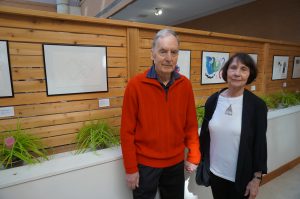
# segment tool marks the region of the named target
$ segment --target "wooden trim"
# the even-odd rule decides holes
[[[139,65],[139,57],[137,53],[138,51],[139,53],[139,29],[137,28],[128,28],[127,31],[127,48],[128,48],[127,52],[128,62],[127,60],[128,66],[128,79],[129,79],[137,74]],[[149,58],[150,60],[150,57]]]
[[[14,7],[0,6],[0,14],[8,14],[26,16],[32,17],[47,18],[68,21],[75,21],[85,23],[85,22],[90,23],[103,24],[110,25],[123,26],[135,28],[141,28],[145,29],[158,30],[166,28],[170,28],[179,33],[193,34],[198,35],[221,38],[225,38],[229,39],[249,41],[260,42],[267,42],[277,44],[285,44],[293,46],[300,46],[300,43],[293,42],[281,41],[267,39],[252,37],[238,35],[219,33],[206,31],[198,30],[183,28],[153,24],[148,24],[135,22],[131,22],[122,20],[102,19],[93,17],[79,16],[42,11],[33,10],[18,8]]]
[[[29,9],[34,10],[39,10],[51,12],[56,12],[56,4],[50,4],[46,3],[36,2],[25,0],[1,0],[0,3],[3,6],[9,6],[15,8]]]
[[[284,165],[269,173],[264,176],[263,175],[263,179],[261,185],[263,185],[267,183],[272,180],[281,175],[287,171],[293,168],[299,164],[300,164],[300,155],[299,157]]]
[[[263,67],[262,65],[261,70],[262,82],[261,82],[263,86],[262,88],[262,92],[265,96],[266,94],[266,90],[267,90],[266,88],[267,84],[266,86],[267,81],[266,76],[266,68],[268,68],[269,58],[270,49],[270,45],[271,44],[268,43],[264,44],[263,49]]]

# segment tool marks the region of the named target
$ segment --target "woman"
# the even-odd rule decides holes
[[[232,199],[247,198],[252,199],[256,197],[262,177],[267,171],[267,145],[266,141],[267,119],[267,108],[265,103],[258,97],[249,91],[245,89],[246,85],[251,83],[257,77],[257,69],[253,60],[248,54],[242,53],[237,53],[228,60],[225,64],[222,71],[222,77],[228,83],[228,88],[223,89],[209,97],[205,105],[205,114],[200,135],[200,142],[202,157],[210,162],[210,181],[212,192],[214,199]]]

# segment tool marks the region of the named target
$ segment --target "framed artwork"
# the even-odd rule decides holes
[[[293,68],[292,78],[300,78],[300,57],[298,56],[299,57],[294,57],[294,61]]]
[[[258,56],[257,54],[251,53],[247,55],[249,55],[254,61],[256,65],[257,64]]]
[[[273,59],[272,80],[276,80],[285,79],[287,78],[288,64],[289,57],[287,56],[274,56]]]
[[[14,96],[13,92],[13,88],[11,72],[10,66],[9,53],[8,42],[6,41],[0,41],[0,98],[5,97],[12,97]]]
[[[108,91],[107,68],[107,62],[106,47],[92,46],[64,45],[44,44],[43,46],[46,81],[47,91],[47,95],[58,95],[82,93],[99,92],[104,92]]]
[[[229,53],[223,52],[211,52],[203,51],[202,54],[202,58],[201,77],[201,84],[212,84],[223,83],[225,82],[222,77],[221,70],[224,65],[229,58]]]
[[[190,79],[190,72],[191,56],[191,51],[187,50],[180,50],[179,53],[177,64],[178,69],[179,73],[185,76]]]

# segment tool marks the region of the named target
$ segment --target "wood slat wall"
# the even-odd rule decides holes
[[[85,122],[92,121],[98,119],[104,119],[118,129],[120,125],[120,119],[123,93],[127,80],[127,40],[126,27],[111,26],[107,25],[99,26],[77,22],[38,18],[34,17],[24,17],[6,14],[0,14],[0,40],[8,40],[9,44],[10,59],[15,98],[0,98],[0,107],[10,106],[14,106],[15,113],[15,117],[4,118],[0,118],[1,133],[6,129],[14,129],[19,118],[23,129],[24,128],[30,133],[41,137],[46,146],[57,151],[71,150],[74,146],[76,134]],[[54,96],[48,97],[46,94],[46,89],[43,56],[42,45],[45,43],[95,45],[98,46],[107,46],[108,78],[109,92],[105,93],[99,93],[68,95]],[[102,98],[110,98],[110,108],[98,108],[98,100]]]
[[[104,119],[118,129],[120,128],[120,120],[122,103],[124,91],[129,78],[149,68],[152,63],[150,57],[152,38],[157,30],[166,27],[157,25],[153,25],[89,18],[85,17],[61,15],[52,13],[34,11],[33,13],[25,10],[18,10],[0,7],[0,40],[8,40],[9,46],[9,52],[14,90],[14,98],[0,98],[0,107],[13,106],[15,111],[15,117],[0,117],[0,133],[4,133],[4,130],[14,128],[19,118],[23,128],[29,133],[40,136],[51,152],[55,153],[73,149],[75,145],[75,136],[84,123],[98,119]],[[209,95],[226,86],[225,84],[201,85],[201,67],[202,51],[213,51],[228,52],[232,55],[237,52],[258,53],[258,62],[259,74],[257,79],[252,85],[256,86],[255,94],[262,94],[282,90],[283,81],[287,83],[287,90],[295,91],[300,89],[300,79],[291,79],[293,60],[295,56],[300,56],[300,45],[283,42],[214,33],[177,28],[173,28],[180,34],[180,49],[191,50],[191,80],[197,104],[203,104]],[[42,46],[44,43],[107,46],[108,78],[109,92],[99,93],[91,93],[55,96],[47,96],[45,78]],[[273,55],[289,55],[288,80],[271,81],[272,71]],[[102,98],[110,98],[110,108],[98,108],[98,101]]]
[[[269,50],[269,56],[265,59],[267,59],[267,65],[265,66],[266,86],[266,93],[272,93],[276,91],[284,90],[291,91],[299,91],[300,89],[300,79],[292,79],[293,66],[294,62],[294,58],[295,56],[299,57],[300,55],[300,49],[299,47],[289,46],[285,45],[271,44]],[[273,60],[273,56],[278,56],[276,55],[285,56],[289,56],[288,70],[287,77],[289,78],[282,80],[272,80],[272,72]],[[283,83],[287,83],[287,87],[283,87]]]

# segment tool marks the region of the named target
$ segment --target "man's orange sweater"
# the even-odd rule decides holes
[[[191,84],[186,77],[182,76],[171,85],[167,94],[157,80],[146,77],[147,71],[135,77],[128,83],[124,96],[122,112],[121,131],[121,142],[123,157],[126,173],[134,173],[138,171],[137,165],[141,164],[157,168],[161,168],[174,165],[184,160],[184,148],[188,148],[187,160],[192,163],[199,164],[200,158],[198,132],[198,126],[196,116],[194,97]]]

